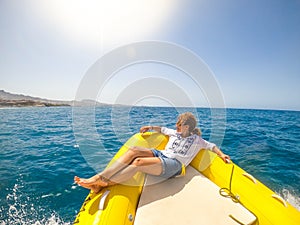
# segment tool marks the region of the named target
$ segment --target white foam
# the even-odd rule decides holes
[[[284,188],[281,192],[281,194],[286,201],[287,201],[297,209],[300,211],[300,197],[298,196],[293,192],[289,191],[289,190]]]
[[[7,216],[4,220],[0,221],[0,225],[71,225],[71,222],[66,222],[62,220],[56,212],[49,213],[43,216],[43,212],[48,211],[40,206],[33,205],[35,204],[29,202],[29,197],[24,198],[23,193],[20,192],[18,185],[14,185],[12,192],[7,195],[6,198],[9,206]],[[52,194],[44,195],[40,198],[43,198],[53,196],[58,196],[62,194],[60,193],[56,194]],[[0,211],[4,209],[0,208]]]
[[[61,220],[60,218],[53,214],[50,218],[42,219],[42,221],[37,221],[34,223],[32,224],[35,225],[70,225],[70,223],[66,223]]]
[[[71,223],[69,222],[64,222],[60,217],[53,213],[49,218],[44,218],[40,219],[30,218],[29,217],[33,216],[29,213],[24,212],[24,211],[22,208],[21,210],[11,206],[9,212],[8,218],[3,221],[1,221],[0,225],[71,225]]]

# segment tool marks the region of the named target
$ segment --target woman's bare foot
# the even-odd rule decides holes
[[[92,185],[90,189],[92,191],[96,194],[100,192],[101,191],[103,187],[102,186]]]
[[[87,179],[80,178],[76,176],[74,178],[75,183],[76,183],[81,186],[85,188],[93,190],[95,192],[99,192],[99,189],[103,188],[101,187],[106,187],[108,184],[101,175],[96,175],[92,177]]]

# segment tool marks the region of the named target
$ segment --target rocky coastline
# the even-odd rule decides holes
[[[48,107],[67,106],[71,106],[70,104],[62,103],[44,102],[40,101],[26,100],[10,100],[0,99],[0,107]]]
[[[89,100],[75,101],[67,101],[51,100],[34,97],[29,96],[20,94],[14,94],[7,92],[3,90],[0,90],[0,108],[11,107],[59,107],[64,106],[68,107],[75,106],[100,106],[105,105],[107,104],[102,104],[96,101]]]
[[[66,101],[56,100],[51,100],[42,98],[19,94],[14,94],[7,92],[3,90],[0,90],[0,108],[19,107],[102,107],[111,106],[113,105],[111,104],[102,103],[94,100],[88,99],[84,99],[79,101],[77,100]],[[128,105],[116,104],[112,106],[123,107],[128,107]]]

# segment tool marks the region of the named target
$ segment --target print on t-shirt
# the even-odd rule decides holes
[[[172,147],[173,152],[185,156],[193,143],[195,139],[195,136],[187,137],[188,138],[183,138],[179,135],[177,135],[177,139],[173,142]]]

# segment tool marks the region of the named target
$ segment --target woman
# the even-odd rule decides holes
[[[214,152],[226,162],[230,160],[230,157],[222,152],[216,145],[201,138],[201,131],[196,126],[197,122],[195,116],[189,111],[178,116],[178,120],[176,124],[176,130],[165,128],[167,127],[151,126],[145,126],[141,127],[140,132],[143,133],[150,130],[153,130],[169,136],[169,140],[164,150],[160,151],[153,149],[149,149],[141,147],[130,147],[127,152],[123,154],[120,158],[109,167],[102,172],[90,178],[85,179],[75,176],[74,180],[77,184],[89,189],[96,193],[100,191],[102,187],[108,186],[127,181],[137,173],[135,172],[141,172],[166,178],[170,178],[181,174],[182,169],[182,165],[188,166],[200,149],[208,149]]]

